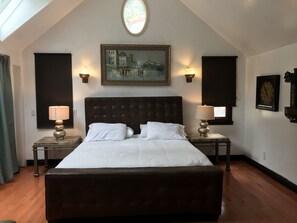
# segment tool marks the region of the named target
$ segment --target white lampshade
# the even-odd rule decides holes
[[[49,106],[49,120],[65,120],[69,119],[69,106]]]
[[[207,120],[213,120],[214,118],[214,107],[212,106],[202,105],[198,105],[196,108],[196,119]]]

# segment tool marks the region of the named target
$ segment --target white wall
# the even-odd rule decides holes
[[[213,131],[218,131],[229,136],[232,141],[232,154],[242,154],[244,142],[244,92],[245,58],[238,51],[225,41],[195,15],[178,0],[148,0],[151,14],[148,29],[141,37],[132,37],[125,30],[122,24],[120,15],[122,1],[114,0],[86,0],[79,6],[40,38],[23,50],[23,65],[25,112],[24,116],[26,140],[26,159],[32,159],[32,153],[31,148],[34,141],[41,137],[52,134],[53,130],[37,130],[36,125],[36,117],[31,115],[36,109],[35,93],[34,52],[61,53],[68,52],[72,54],[73,89],[74,109],[78,111],[74,119],[74,129],[67,130],[68,134],[76,134],[85,135],[84,108],[84,98],[90,96],[156,96],[181,95],[184,100],[184,121],[187,131],[197,131],[198,123],[194,114],[196,104],[201,103],[201,56],[212,55],[228,56],[233,55],[238,55],[238,102],[233,115],[235,124],[231,126],[217,126],[211,127]],[[170,44],[172,49],[171,68],[171,86],[155,87],[134,86],[130,87],[122,86],[101,86],[100,81],[100,44]],[[185,83],[184,71],[187,66],[195,67],[196,75],[192,83]],[[88,84],[82,84],[78,74],[85,65],[91,74]]]
[[[284,114],[284,107],[290,106],[290,84],[285,82],[284,81],[284,73],[287,71],[293,72],[293,69],[297,67],[296,59],[297,51],[297,44],[294,44],[259,55],[251,57],[247,59],[246,87],[245,124],[246,129],[245,138],[246,136],[245,149],[246,155],[275,172],[283,176],[297,185],[297,164],[296,160],[297,156],[297,123],[290,123]],[[270,75],[273,74],[281,74],[280,89],[279,112],[274,112],[255,109],[256,90],[256,77],[262,75]],[[263,153],[266,153],[266,160],[264,160]]]

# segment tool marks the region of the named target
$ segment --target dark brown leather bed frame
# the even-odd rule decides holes
[[[221,212],[223,171],[215,166],[199,166],[195,167],[141,168],[62,169],[52,169],[47,172],[45,178],[46,217],[49,222],[103,222],[115,220],[118,222],[123,222],[135,220],[140,223],[150,219],[161,221],[161,219],[172,220],[217,220]],[[85,98],[86,130],[88,129],[88,125],[94,122],[125,123],[134,129],[135,133],[140,133],[140,124],[149,121],[156,121],[176,123],[182,124],[183,117],[182,110],[182,97],[132,97],[126,98],[120,97],[114,98]]]

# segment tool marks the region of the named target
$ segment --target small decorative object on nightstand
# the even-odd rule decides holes
[[[199,127],[198,131],[200,134],[200,136],[206,137],[208,136],[208,132],[210,131],[208,127],[208,123],[207,120],[211,120],[214,119],[214,108],[213,106],[209,106],[203,105],[204,106],[198,105],[196,108],[196,118],[201,120],[200,125],[200,129]]]
[[[53,134],[56,138],[57,140],[61,140],[65,138],[66,133],[64,130],[63,120],[65,120],[69,119],[69,106],[49,106],[49,120],[55,120],[55,130]]]
[[[58,140],[57,141],[55,137],[44,137],[37,141],[36,141],[32,147],[33,148],[34,166],[34,176],[37,177],[39,176],[38,165],[38,150],[43,150],[44,152],[44,163],[47,168],[48,164],[48,151],[51,150],[61,150],[72,149],[72,150],[78,146],[81,143],[82,139],[80,136],[67,136],[62,140]],[[41,147],[41,149],[37,148]]]

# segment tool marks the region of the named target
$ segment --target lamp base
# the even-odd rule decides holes
[[[200,133],[200,136],[205,137],[209,136],[208,135],[208,132],[211,130],[208,128],[208,124],[207,120],[201,120],[200,124],[200,128],[198,128],[198,132]]]
[[[55,130],[53,134],[55,136],[56,140],[63,140],[66,134],[65,130],[64,132],[64,128],[63,121],[62,120],[58,120],[54,123],[56,123],[55,128]]]

